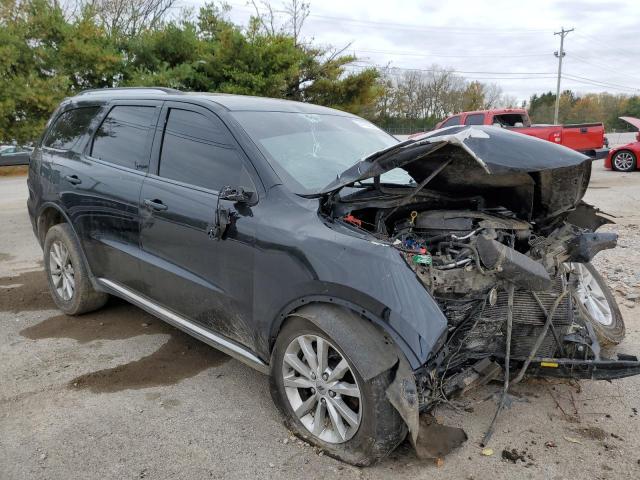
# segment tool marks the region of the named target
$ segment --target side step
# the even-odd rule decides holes
[[[96,279],[107,291],[132,303],[177,328],[238,360],[255,369],[265,374],[269,374],[269,366],[247,349],[224,337],[214,333],[164,307],[153,302],[147,298],[113,281],[103,278]]]

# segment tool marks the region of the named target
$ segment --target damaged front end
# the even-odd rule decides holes
[[[600,250],[616,247],[617,234],[595,232],[603,224],[611,222],[582,200],[590,178],[591,162],[586,156],[548,142],[489,127],[457,127],[442,130],[372,155],[344,173],[323,191],[322,213],[355,229],[363,229],[397,250],[440,307],[449,322],[446,338],[427,364],[414,373],[421,411],[428,411],[442,401],[492,379],[505,378],[505,391],[526,374],[573,378],[611,379],[640,373],[640,362],[634,357],[603,358],[593,323],[576,304],[584,300],[578,293],[578,266],[588,264]],[[403,168],[415,180],[415,185],[393,185],[382,182],[380,177],[394,168]]]

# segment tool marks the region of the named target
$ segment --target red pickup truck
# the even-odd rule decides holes
[[[510,129],[514,131],[553,142],[584,153],[593,158],[603,158],[608,152],[602,148],[605,144],[604,127],[602,123],[575,124],[569,125],[532,125],[526,109],[492,109],[494,110],[472,111],[459,113],[448,117],[436,125],[436,128],[441,128],[458,125],[491,125]]]

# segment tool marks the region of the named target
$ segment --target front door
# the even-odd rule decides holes
[[[141,197],[142,224],[141,243],[144,255],[143,271],[144,293],[153,300],[179,313],[228,338],[251,348],[255,345],[255,330],[252,325],[254,243],[253,224],[250,207],[236,209],[232,203],[218,198],[219,191],[224,185],[239,186],[255,190],[247,171],[243,155],[221,120],[211,112],[201,107],[179,102],[167,102],[162,111],[154,146],[154,171],[144,181]],[[216,211],[219,207],[231,211],[233,222],[223,239],[217,239],[213,231],[216,224]]]

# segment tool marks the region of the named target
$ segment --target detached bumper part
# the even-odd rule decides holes
[[[568,243],[567,248],[570,256],[569,261],[581,263],[589,262],[596,254],[602,250],[615,248],[617,244],[618,235],[614,233],[584,233],[577,236]]]
[[[610,380],[623,378],[640,374],[640,361],[636,356],[623,354],[618,354],[616,359],[583,360],[573,359],[541,358],[534,359],[530,365],[528,373],[537,376],[545,376],[561,378],[586,379],[597,380]]]

